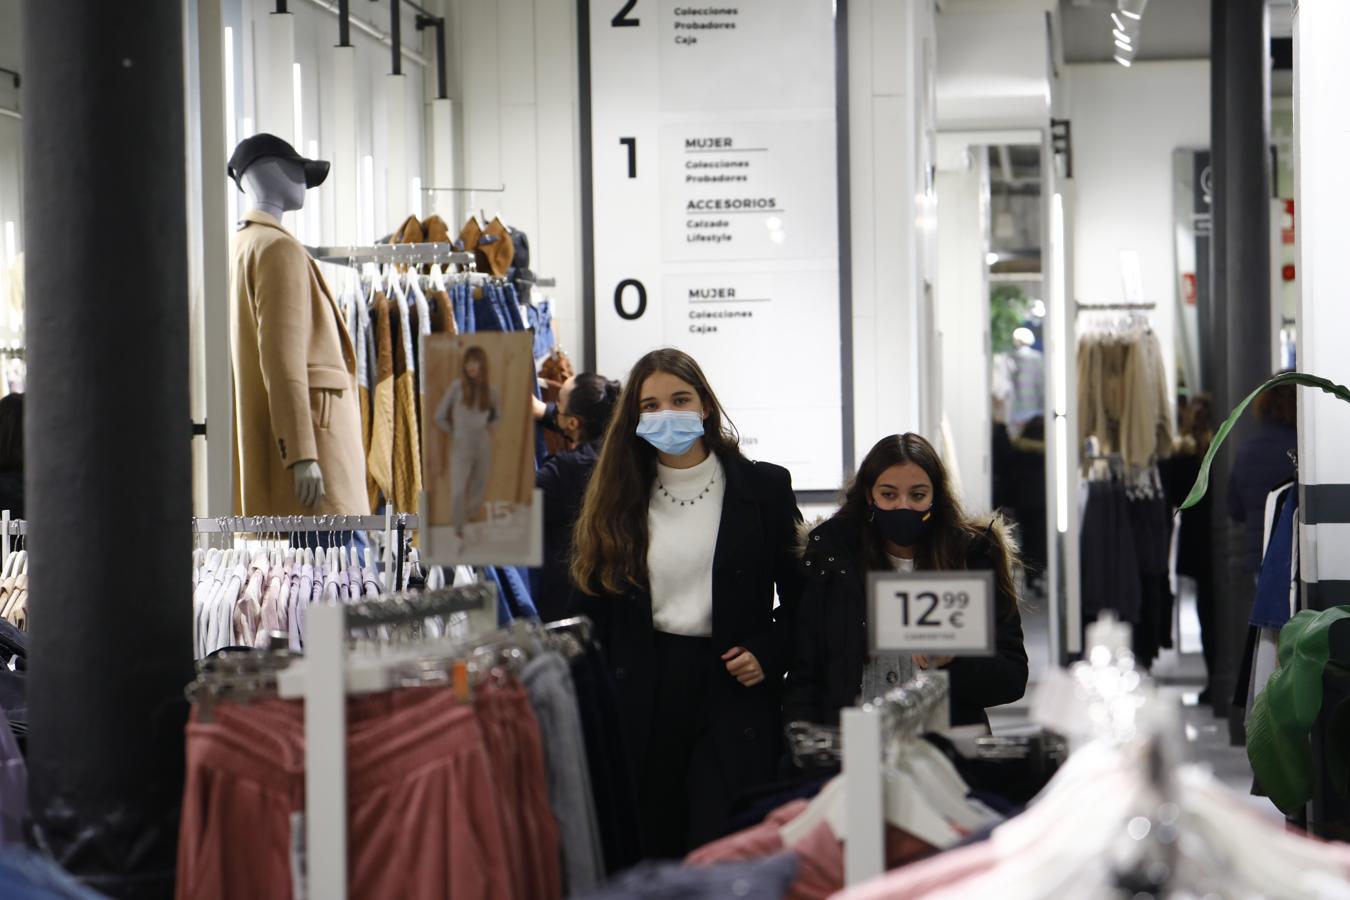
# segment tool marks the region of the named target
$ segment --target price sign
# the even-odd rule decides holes
[[[995,646],[993,573],[961,571],[957,572],[871,573],[869,577],[869,642],[871,651],[899,652],[940,656],[990,656]]]

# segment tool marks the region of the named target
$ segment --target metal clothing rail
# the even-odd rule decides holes
[[[429,193],[452,192],[481,193],[503,193],[507,190],[504,184],[494,188],[454,187],[422,187],[423,191]]]
[[[476,263],[474,254],[456,250],[454,245],[446,243],[416,243],[412,244],[389,244],[342,246],[326,246],[309,248],[312,257],[318,261],[332,264],[353,266],[366,263],[387,264],[428,264],[437,263],[472,267]]]
[[[1075,306],[1079,312],[1089,311],[1149,311],[1157,309],[1157,303],[1115,303],[1103,304],[1078,301]]]
[[[495,590],[487,584],[475,583],[440,590],[415,593],[406,593],[346,604],[345,626],[348,632],[372,627],[446,616],[456,613],[495,609]]]
[[[193,534],[285,534],[306,532],[334,533],[384,530],[389,523],[385,516],[350,516],[331,515],[327,516],[294,516],[210,517],[193,519]],[[400,513],[393,516],[393,525],[416,530],[419,526],[417,514]]]
[[[419,517],[414,514],[386,512],[383,516],[283,516],[194,518],[193,523],[193,534],[233,534],[282,535],[312,533],[351,533],[363,531],[383,531],[385,535],[384,560],[384,588],[386,592],[401,590],[406,586],[403,579],[405,556],[405,536],[408,530],[419,528]]]

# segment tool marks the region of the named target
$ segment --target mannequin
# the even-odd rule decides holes
[[[241,143],[231,160],[230,174],[250,198],[250,211],[244,215],[234,241],[233,346],[236,399],[236,512],[245,515],[352,514],[369,513],[363,448],[356,397],[355,357],[346,326],[321,275],[301,244],[280,225],[283,214],[303,208],[306,190],[323,182],[329,164],[302,158],[284,140],[261,134]]]
[[[253,209],[263,212],[280,222],[285,212],[297,211],[303,208],[306,187],[303,168],[300,163],[279,157],[264,157],[253,164],[242,176],[244,190],[251,197]],[[317,459],[298,460],[291,466],[297,499],[307,508],[316,507],[325,494],[322,470]]]

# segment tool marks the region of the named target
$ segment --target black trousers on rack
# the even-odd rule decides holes
[[[710,638],[688,637],[658,632],[655,637],[657,682],[653,720],[645,758],[640,763],[640,816],[645,854],[654,859],[680,859],[695,847],[719,837],[733,795],[725,780],[709,718],[712,677],[717,674],[718,657]]]

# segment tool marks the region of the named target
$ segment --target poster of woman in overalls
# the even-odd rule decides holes
[[[533,565],[534,471],[532,346],[528,333],[478,333],[470,335],[425,335],[422,356],[423,396],[433,414],[423,417],[426,497],[422,508],[428,525],[426,552],[431,560],[439,563]]]

